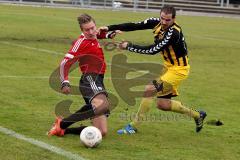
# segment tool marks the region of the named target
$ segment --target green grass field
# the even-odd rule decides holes
[[[88,13],[95,17],[98,26],[124,22],[139,21],[152,16],[158,17],[158,13],[143,13],[120,11],[65,9],[0,5],[0,82],[1,86],[0,93],[0,126],[14,131],[25,136],[56,146],[90,160],[120,160],[125,159],[137,160],[141,159],[156,160],[236,160],[240,159],[240,136],[239,117],[240,113],[239,104],[240,76],[239,72],[240,64],[240,23],[240,19],[184,16],[178,16],[178,22],[182,27],[188,44],[191,67],[191,73],[188,79],[184,81],[180,89],[181,95],[176,98],[189,105],[206,110],[208,114],[207,120],[220,119],[225,123],[221,127],[205,125],[201,133],[196,134],[194,121],[183,117],[177,120],[164,118],[159,120],[150,119],[142,123],[138,134],[130,136],[119,136],[115,132],[128,122],[129,116],[126,120],[121,118],[122,113],[130,115],[137,111],[138,106],[129,106],[119,98],[119,103],[109,118],[109,133],[97,149],[87,149],[79,144],[79,136],[68,135],[63,138],[53,137],[49,138],[45,135],[54,120],[54,106],[62,100],[70,99],[74,101],[72,111],[76,110],[84,101],[78,96],[66,96],[58,93],[51,89],[47,79],[58,66],[63,56],[68,50],[71,43],[80,33],[76,18],[81,13]],[[11,160],[44,159],[48,160],[68,158],[38,147],[0,132],[0,159]],[[126,39],[141,44],[151,44],[153,39],[150,30],[122,34],[116,40]],[[150,56],[131,54],[124,52],[130,62],[152,62],[157,63],[161,62],[159,55]],[[105,51],[106,61],[111,64],[112,57],[121,54],[117,49],[113,51]],[[151,113],[168,117],[175,115],[163,112],[152,106]],[[117,95],[111,81],[107,78],[105,82],[106,86],[111,93]],[[78,78],[71,78],[73,84],[78,85]],[[70,76],[79,77],[78,71],[74,71]],[[111,67],[109,65],[106,77],[110,76]],[[140,98],[137,102],[139,105]]]

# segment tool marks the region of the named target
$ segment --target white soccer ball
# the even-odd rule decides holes
[[[85,146],[89,148],[93,148],[96,147],[101,143],[102,139],[102,135],[99,129],[93,126],[89,126],[85,128],[84,128],[81,133],[80,136],[80,142]]]

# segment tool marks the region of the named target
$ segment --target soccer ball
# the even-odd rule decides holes
[[[85,146],[89,148],[93,148],[98,146],[101,143],[102,139],[102,135],[99,129],[93,126],[89,126],[85,128],[84,128],[81,133],[80,136],[80,142]]]

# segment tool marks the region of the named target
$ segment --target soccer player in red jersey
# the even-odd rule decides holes
[[[107,117],[109,113],[109,106],[108,95],[105,89],[103,81],[106,68],[106,64],[104,58],[104,54],[102,49],[97,39],[112,38],[116,35],[116,31],[106,32],[102,31],[98,32],[95,21],[92,17],[87,14],[83,14],[78,17],[78,20],[82,33],[72,46],[61,62],[60,67],[61,91],[65,94],[70,94],[70,83],[68,77],[70,67],[78,60],[80,69],[82,73],[79,89],[86,103],[78,111],[66,118],[57,117],[55,122],[48,134],[50,136],[54,135],[58,136],[62,136],[66,134],[79,134],[85,126],[82,126],[78,128],[67,128],[71,125],[76,122],[91,118],[93,126],[97,127],[101,132],[104,137],[107,132]]]

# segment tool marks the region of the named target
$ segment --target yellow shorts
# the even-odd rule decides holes
[[[157,79],[158,83],[163,83],[163,91],[161,91],[157,93],[157,97],[165,96],[171,94],[172,96],[176,96],[179,95],[178,90],[177,90],[181,82],[188,77],[189,72],[190,68],[190,66],[172,66],[174,67],[169,67],[164,69],[163,72],[159,78]]]

